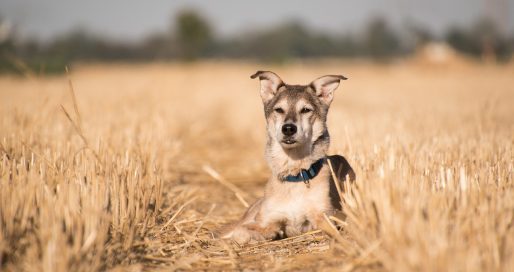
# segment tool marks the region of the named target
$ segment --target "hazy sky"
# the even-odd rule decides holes
[[[468,26],[479,17],[489,13],[503,20],[511,32],[514,28],[513,16],[514,12],[514,0],[343,0],[339,1],[333,0],[302,1],[288,0],[277,1],[267,0],[240,1],[234,0],[173,0],[42,0],[0,0],[0,16],[15,26],[17,32],[25,36],[33,36],[44,40],[77,27],[111,38],[130,41],[137,40],[157,31],[164,31],[169,28],[173,16],[182,9],[189,7],[196,8],[213,24],[218,34],[231,35],[250,29],[257,29],[288,20],[295,19],[314,29],[340,33],[360,29],[372,17],[380,15],[398,27],[415,22],[429,28],[436,33],[441,33],[450,25]],[[502,2],[508,7],[497,6],[495,14],[494,7],[487,7],[485,3]]]

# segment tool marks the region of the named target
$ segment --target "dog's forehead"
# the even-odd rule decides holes
[[[287,104],[291,105],[295,104],[299,101],[304,101],[314,104],[316,98],[312,89],[310,86],[298,85],[287,85],[283,86],[283,90],[279,90],[277,97],[277,102],[287,100]]]

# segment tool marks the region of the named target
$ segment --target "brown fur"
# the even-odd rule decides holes
[[[309,231],[320,228],[324,223],[324,214],[332,214],[341,209],[340,199],[327,162],[330,161],[339,180],[344,181],[348,175],[351,181],[355,178],[355,174],[345,158],[341,156],[327,156],[329,144],[329,135],[326,125],[326,118],[333,95],[333,91],[339,86],[339,81],[346,78],[342,76],[331,75],[318,78],[308,85],[287,85],[275,73],[258,71],[252,78],[259,77],[261,84],[261,92],[267,124],[268,138],[266,150],[266,158],[273,173],[266,186],[264,196],[255,202],[246,212],[240,220],[225,227],[219,233],[221,238],[230,238],[239,243],[246,243],[253,240],[257,241],[294,236]],[[284,181],[284,177],[290,175],[296,175],[303,169],[307,169],[316,161],[324,158],[328,159],[323,161],[323,166],[318,174],[307,183]],[[293,135],[286,135],[282,129],[285,124],[294,125],[297,130]]]

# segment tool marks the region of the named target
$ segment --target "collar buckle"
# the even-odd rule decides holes
[[[308,171],[304,169],[301,169],[300,173],[302,178],[304,182],[305,183],[309,183],[309,181],[311,177],[309,175]]]
[[[300,172],[300,174],[302,178],[304,183],[307,187],[308,188],[310,188],[310,179],[314,177],[312,175],[312,177],[310,176],[308,171],[304,169],[303,168]]]

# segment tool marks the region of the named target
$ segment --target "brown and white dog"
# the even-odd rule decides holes
[[[240,220],[223,228],[218,235],[222,238],[232,239],[241,244],[247,243],[252,240],[256,241],[295,236],[319,228],[324,220],[323,214],[330,215],[341,209],[340,199],[330,172],[327,160],[330,161],[339,180],[343,181],[348,176],[352,181],[356,176],[344,156],[327,156],[329,145],[329,135],[326,124],[327,113],[333,98],[334,91],[345,77],[340,75],[331,75],[323,76],[313,81],[308,85],[293,85],[285,84],[278,75],[270,71],[257,71],[251,78],[260,78],[260,92],[263,102],[268,134],[265,156],[273,174],[266,185],[264,196],[252,204]]]

